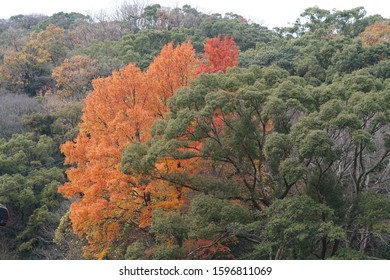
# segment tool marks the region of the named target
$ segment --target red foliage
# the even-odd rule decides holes
[[[188,258],[191,259],[205,260],[212,259],[230,259],[234,256],[232,256],[230,248],[224,245],[219,242],[214,242],[211,240],[200,239],[202,240],[188,241],[186,245],[188,251]]]
[[[221,71],[226,72],[227,68],[234,67],[238,65],[238,56],[239,50],[235,42],[233,37],[226,35],[222,41],[220,33],[216,38],[207,39],[204,48],[204,52],[203,57],[204,63],[199,66],[199,73],[215,73]]]

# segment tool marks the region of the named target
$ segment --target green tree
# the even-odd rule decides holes
[[[260,221],[245,227],[243,231],[252,231],[253,236],[253,230],[258,231],[257,239],[258,243],[255,247],[252,253],[248,255],[249,258],[272,259],[312,259],[325,257],[324,250],[320,251],[318,244],[322,243],[324,249],[329,244],[345,237],[345,230],[340,226],[334,224],[333,220],[333,211],[328,206],[321,204],[306,196],[298,196],[277,201],[270,207],[260,214]]]
[[[374,248],[383,248],[389,237],[386,227],[387,215],[377,212],[386,208],[390,200],[386,194],[387,162],[390,158],[389,137],[386,128],[390,123],[389,98],[385,79],[379,79],[384,72],[375,72],[381,67],[377,66],[356,71],[333,80],[332,84],[313,87],[303,78],[292,76],[286,71],[276,67],[241,69],[230,69],[226,74],[202,75],[188,87],[179,89],[169,101],[170,114],[165,119],[155,122],[152,132],[152,140],[142,147],[129,147],[123,154],[123,170],[130,168],[137,173],[186,188],[195,193],[210,195],[222,200],[238,201],[253,212],[262,211],[260,215],[254,214],[261,228],[270,228],[270,232],[260,231],[257,236],[236,230],[237,237],[241,234],[253,243],[252,252],[258,257],[287,258],[327,258],[337,255],[338,250],[346,248],[374,256],[387,256],[388,251]],[[304,213],[312,213],[305,222],[292,219],[277,207],[302,207]],[[273,227],[275,214],[273,208],[284,219],[277,234]],[[285,232],[291,232],[291,236],[301,235],[301,239],[296,242],[289,238],[279,242],[278,235],[285,236]],[[366,213],[372,213],[379,218],[371,224],[367,224]],[[178,168],[165,164],[169,160],[176,160]],[[270,240],[271,236],[276,239],[266,246],[262,240]],[[376,197],[370,194],[375,190],[384,193]],[[202,231],[198,225],[198,235]],[[382,205],[376,209],[375,204]],[[305,223],[312,224],[309,228]]]
[[[51,138],[45,135],[39,136],[30,133],[15,135],[10,140],[0,139],[0,201],[7,206],[11,214],[11,219],[8,226],[11,230],[1,232],[0,236],[10,250],[17,252],[17,257],[21,259],[45,259],[60,258],[61,253],[53,249],[54,245],[53,240],[55,230],[62,214],[63,198],[57,191],[57,187],[65,181],[64,171],[60,168],[63,162],[59,154],[58,147]]]

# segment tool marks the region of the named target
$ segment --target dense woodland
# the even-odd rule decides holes
[[[390,22],[379,15],[367,16],[363,7],[341,11],[330,11],[315,7],[307,8],[292,26],[270,29],[235,14],[206,14],[186,5],[178,9],[127,1],[110,13],[103,11],[93,16],[76,13],[59,13],[52,15],[17,15],[0,21],[0,203],[7,206],[11,217],[6,227],[0,227],[0,259],[390,259]]]

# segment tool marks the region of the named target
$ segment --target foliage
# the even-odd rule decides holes
[[[9,141],[2,139],[0,143],[0,197],[3,204],[7,205],[12,217],[8,226],[14,230],[1,233],[2,239],[6,241],[12,249],[18,252],[19,258],[44,258],[50,252],[54,230],[58,226],[60,213],[56,212],[64,198],[58,193],[57,188],[59,184],[63,183],[65,179],[62,170],[57,166],[62,165],[62,160],[59,160],[59,151],[52,139],[44,135],[37,138],[32,133],[14,135]]]
[[[258,226],[260,244],[256,245],[254,250],[250,255],[251,258],[288,259],[312,259],[317,257],[313,251],[321,242],[328,243],[338,239],[342,239],[346,236],[343,228],[334,224],[332,220],[332,210],[324,204],[318,203],[306,196],[295,197],[277,201],[265,211],[261,213],[261,221]]]
[[[63,98],[67,98],[79,101],[85,98],[86,94],[90,89],[90,82],[95,76],[97,72],[97,62],[86,57],[80,56],[75,56],[70,59],[65,59],[62,64],[52,70],[52,76],[55,81],[58,88],[56,94]]]
[[[261,244],[253,247],[252,257],[270,258],[326,258],[335,254],[340,247],[349,248],[372,254],[371,247],[388,239],[388,218],[385,213],[390,200],[386,194],[387,162],[390,157],[386,129],[389,124],[388,92],[384,88],[383,80],[378,80],[368,72],[355,71],[329,84],[315,88],[302,78],[290,76],[288,72],[272,66],[267,68],[231,69],[224,74],[202,75],[188,87],[178,90],[169,103],[170,115],[154,124],[151,141],[142,148],[125,150],[123,164],[140,175],[159,179],[201,193],[214,195],[220,199],[237,200],[253,211],[262,211],[258,222],[264,228],[270,227],[270,232],[259,231],[259,236],[253,239],[253,231],[250,238]],[[286,214],[290,209],[287,203],[291,203],[291,212],[303,207],[302,213],[313,213],[306,221],[299,221]],[[273,218],[278,219],[273,207],[283,220],[277,233],[273,227]],[[382,190],[383,194],[376,196],[368,195],[374,189]],[[178,162],[177,166],[165,164],[169,159]],[[282,200],[286,204],[283,209],[276,208]],[[353,228],[352,232],[345,232],[342,228]],[[289,240],[294,236],[303,236],[297,240]],[[346,212],[351,207],[357,211]],[[197,233],[201,232],[200,220]],[[290,237],[285,232],[292,232]],[[241,234],[247,235],[245,229]],[[311,239],[315,235],[319,239]],[[308,197],[298,194],[305,193]]]
[[[219,71],[225,71],[229,67],[234,67],[238,65],[238,48],[235,43],[233,38],[226,35],[222,41],[221,39],[221,35],[218,35],[218,37],[212,39],[208,39],[205,44],[203,58],[206,62],[200,65],[199,71],[202,73],[215,73]]]
[[[361,33],[361,37],[364,45],[372,45],[377,44],[383,42],[390,42],[390,28],[389,21],[383,21],[381,22],[377,22],[369,26]]]
[[[39,259],[258,259],[389,259],[390,226],[389,219],[390,102],[388,20],[379,15],[367,16],[363,7],[330,11],[316,7],[308,7],[292,26],[270,30],[236,14],[206,14],[188,5],[172,8],[136,1],[127,1],[115,9],[113,15],[104,10],[92,17],[74,13],[58,13],[49,17],[40,15],[17,15],[0,22],[0,93],[0,124],[4,138],[0,140],[0,203],[6,204],[11,214],[9,226],[0,232],[0,258]],[[63,153],[69,171],[64,174]]]
[[[40,46],[36,45],[36,42],[30,41],[22,50],[5,54],[4,61],[0,69],[0,74],[3,83],[7,83],[4,86],[16,92],[23,92],[34,96],[39,90],[43,86],[50,81],[48,67],[50,59],[49,54],[45,49]]]
[[[90,21],[90,17],[79,13],[73,12],[68,13],[62,12],[58,12],[49,17],[46,18],[35,26],[35,29],[39,30],[43,30],[47,28],[48,26],[53,25],[57,26],[64,29],[70,29],[80,22],[86,21]]]
[[[164,201],[170,197],[178,196],[177,192],[165,192],[161,189],[165,185],[151,184],[142,184],[136,176],[123,174],[120,169],[121,153],[124,147],[131,143],[146,142],[150,137],[150,126],[154,119],[163,117],[167,109],[167,100],[172,96],[175,89],[187,85],[195,74],[196,61],[191,44],[187,43],[173,48],[173,44],[169,44],[162,49],[160,56],[155,59],[148,71],[144,73],[134,65],[130,64],[109,77],[93,80],[93,93],[87,97],[79,134],[74,142],[68,142],[61,148],[67,157],[67,163],[77,163],[77,168],[70,168],[67,173],[71,181],[66,184],[59,190],[69,197],[78,195],[82,198],[72,204],[70,215],[75,232],[86,237],[89,243],[86,254],[100,258],[105,257],[109,252],[109,247],[119,234],[121,229],[129,220],[137,226],[143,227],[147,226],[151,210],[158,206],[151,205],[151,193],[155,192],[156,205],[161,207],[176,208],[180,204],[180,199],[176,199],[177,206],[171,201],[164,206]]]

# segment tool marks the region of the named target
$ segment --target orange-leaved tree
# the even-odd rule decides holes
[[[374,45],[379,43],[390,42],[390,23],[389,19],[384,21],[379,21],[367,27],[366,28],[360,35],[361,36],[363,45],[368,46]]]
[[[221,33],[217,37],[213,38],[208,38],[205,44],[203,57],[204,63],[200,65],[199,70],[200,73],[215,73],[221,71],[226,72],[227,68],[234,67],[238,65],[238,55],[239,51],[238,47],[235,42],[233,37],[229,37],[227,33],[222,41],[221,37]]]
[[[92,82],[93,92],[87,96],[79,134],[75,140],[66,143],[62,146],[62,150],[66,157],[66,163],[74,166],[67,170],[69,181],[58,190],[68,197],[80,197],[72,203],[69,215],[75,232],[86,239],[85,254],[93,258],[104,258],[129,229],[134,231],[149,224],[150,213],[154,207],[171,208],[179,207],[181,198],[180,191],[173,188],[168,188],[162,183],[150,181],[141,183],[142,179],[134,175],[122,173],[120,167],[122,150],[131,143],[145,143],[150,137],[150,127],[155,119],[164,117],[167,111],[167,99],[171,97],[176,89],[188,85],[189,81],[195,77],[197,61],[191,42],[174,47],[169,43],[151,65],[148,72],[144,73],[132,63],[109,77],[96,79]]]
[[[157,57],[150,66],[146,74],[149,82],[156,93],[154,96],[152,105],[154,110],[161,116],[165,114],[168,110],[167,103],[168,99],[173,96],[174,92],[179,88],[184,86],[188,86],[190,81],[196,77],[197,68],[199,64],[198,60],[195,56],[195,51],[190,42],[179,45],[174,49],[172,42],[165,46],[161,51],[160,56]]]
[[[83,56],[75,56],[69,59],[65,59],[62,64],[54,68],[52,72],[52,77],[56,82],[58,89],[56,93],[62,98],[74,99],[75,100],[80,100],[84,99],[86,94],[90,89],[90,81],[97,75],[98,69],[97,61]]]

